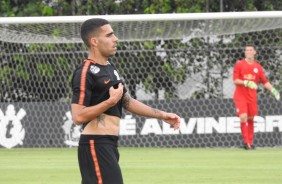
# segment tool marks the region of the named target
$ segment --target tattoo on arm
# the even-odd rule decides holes
[[[158,118],[159,119],[163,119],[164,117],[162,111],[154,108],[151,108],[153,115],[152,117]]]
[[[102,114],[101,115],[97,117],[97,123],[99,123],[103,125],[104,127],[105,125],[105,120],[104,122],[105,118],[105,116],[106,115]]]
[[[155,114],[160,113],[160,110],[152,108],[151,107],[152,110]]]
[[[127,93],[126,93],[123,98],[122,100],[122,104],[123,108],[128,109],[128,108],[130,104],[131,96]]]

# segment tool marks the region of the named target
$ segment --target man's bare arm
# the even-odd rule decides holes
[[[123,98],[123,107],[130,112],[142,116],[156,118],[161,119],[169,124],[173,125],[175,129],[179,127],[180,120],[180,117],[177,115],[173,113],[170,113],[159,110],[151,107],[133,98],[132,99],[128,93],[126,93]]]
[[[112,86],[109,91],[110,95],[110,98],[98,104],[93,106],[87,107],[83,105],[76,104],[72,104],[71,107],[72,114],[73,120],[75,124],[80,125],[86,122],[90,121],[99,116],[108,109],[113,106],[121,99],[123,92],[123,85],[121,84],[118,85],[120,86],[116,89],[115,90]]]
[[[124,108],[129,111],[133,113],[141,116],[157,118],[162,119],[163,117],[163,111],[158,110],[146,105],[143,103],[133,98],[127,93],[126,93],[123,98],[123,99],[122,103]]]
[[[244,80],[236,79],[233,81],[235,85],[244,85]]]

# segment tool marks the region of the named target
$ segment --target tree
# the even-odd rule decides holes
[[[160,90],[165,90],[165,98],[173,98],[177,97],[176,85],[183,83],[186,78],[200,75],[202,77],[197,79],[200,85],[193,94],[195,98],[215,98],[223,95],[222,81],[226,78],[226,69],[231,67],[229,52],[239,53],[238,48],[231,48],[226,50],[213,48],[225,48],[231,47],[224,42],[225,37],[218,37],[215,42],[205,38],[197,38],[184,42],[181,40],[165,40],[121,43],[116,63],[118,68],[127,78],[130,91],[135,98],[137,85],[142,84],[146,91],[154,93],[157,99]],[[4,50],[8,47],[13,47],[16,54],[7,54],[0,59],[1,70],[0,75],[2,83],[5,89],[0,96],[1,100],[28,101],[54,101],[68,96],[68,89],[61,86],[66,86],[70,81],[71,70],[75,67],[70,65],[68,61],[73,58],[77,59],[83,55],[86,49],[79,44],[66,44],[61,48],[54,44],[38,45],[34,45],[7,43],[0,42],[0,46],[2,53],[6,53]],[[170,13],[215,12],[220,11],[220,5],[219,1],[200,0],[201,1],[187,0],[146,0],[142,1],[132,0],[97,0],[93,1],[87,0],[46,0],[38,1],[34,0],[26,1],[18,1],[2,0],[0,3],[0,15],[4,17],[7,16],[48,16],[71,15],[94,15],[117,14]],[[259,0],[223,1],[223,11],[250,11],[281,10],[282,5],[282,1],[267,0],[263,1]],[[240,46],[240,39],[246,40],[251,35],[237,34],[233,40],[233,45],[236,44]],[[268,49],[267,54],[273,55],[273,58],[277,58],[279,54],[279,49]],[[31,73],[20,65],[23,61],[26,66],[37,68],[37,72]],[[38,89],[42,85],[46,85],[48,90],[43,92]],[[44,50],[44,56],[39,56],[34,53]],[[271,43],[271,37],[267,37],[264,42]],[[54,85],[54,80],[59,78],[62,80]],[[23,85],[28,79],[30,86]],[[54,57],[51,51],[56,51],[57,55]],[[61,30],[54,30],[55,35]],[[72,56],[72,58],[65,57],[65,54]],[[83,54],[71,55],[76,52]],[[276,77],[280,71],[275,71]],[[228,61],[227,64],[222,62],[223,60]],[[67,73],[69,77],[60,77],[66,75]],[[262,33],[252,33],[259,35]],[[12,63],[6,63],[7,60]],[[277,60],[273,61],[274,65]]]
[[[16,1],[6,0],[2,0],[0,4],[0,16],[5,17],[11,17],[16,16],[20,17],[25,16],[49,16],[54,15],[52,7],[49,6],[41,1],[34,0],[24,1]]]
[[[136,88],[138,84],[142,83],[146,91],[150,92],[155,94],[155,98],[158,99],[160,90],[165,90],[165,97],[168,98],[177,97],[176,90],[176,85],[179,83],[184,82],[185,78],[186,66],[178,64],[178,57],[179,51],[174,52],[167,50],[157,49],[156,46],[167,45],[162,41],[146,41],[144,42],[127,42],[122,44],[121,52],[115,58],[117,59],[116,64],[118,68],[126,78],[129,90],[132,96],[136,98]]]

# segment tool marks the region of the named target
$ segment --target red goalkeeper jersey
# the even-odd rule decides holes
[[[264,71],[262,67],[259,63],[255,61],[251,64],[249,63],[244,59],[243,59],[236,62],[233,73],[233,80],[237,79],[244,80],[252,81],[256,83],[257,85],[260,81],[263,84],[267,83],[268,81],[265,75]],[[236,85],[236,87],[234,95],[234,100],[244,100],[248,102],[249,103],[256,102],[257,98],[257,91],[248,87],[246,87],[243,85]]]

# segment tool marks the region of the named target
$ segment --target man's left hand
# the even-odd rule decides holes
[[[280,94],[278,90],[277,91],[274,87],[271,89],[271,93],[275,98],[275,99],[279,101],[280,99]]]
[[[164,121],[169,124],[173,126],[175,128],[173,129],[178,129],[180,125],[180,117],[177,115],[173,113],[166,113],[165,117],[163,118],[163,122]]]

